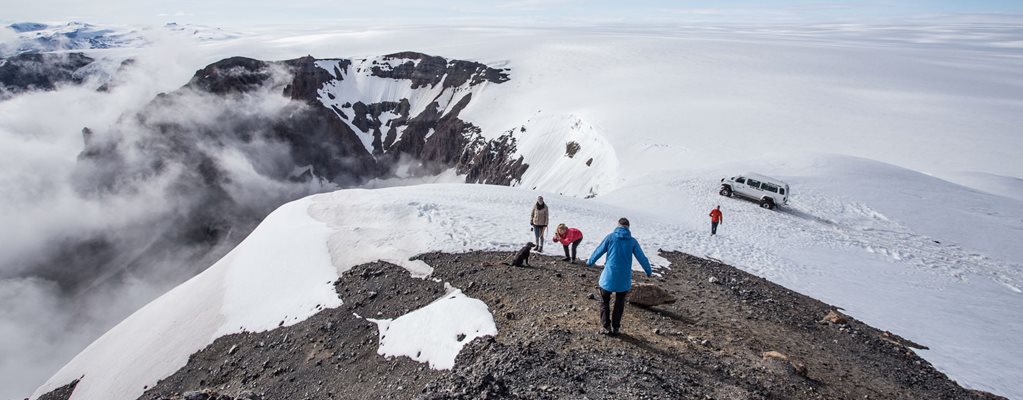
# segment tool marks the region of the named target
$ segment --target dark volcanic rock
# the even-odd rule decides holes
[[[525,164],[522,156],[515,157],[516,149],[516,141],[511,130],[495,139],[488,141],[479,138],[468,144],[459,161],[457,172],[466,176],[466,181],[472,183],[482,183],[500,185],[511,185],[517,183],[529,166]]]
[[[69,400],[75,388],[79,382],[79,380],[75,380],[70,383],[54,390],[50,392],[44,394],[37,399],[39,400]]]
[[[200,90],[215,94],[242,93],[255,90],[265,85],[271,78],[270,63],[243,57],[232,57],[212,64],[196,72],[196,73],[186,87]]]
[[[660,287],[654,284],[638,283],[633,286],[628,295],[628,299],[629,303],[647,307],[673,303],[676,301],[676,298]]]
[[[196,392],[220,399],[385,398],[412,398],[423,385],[443,373],[405,357],[385,359],[377,354],[378,332],[376,325],[356,315],[378,318],[395,318],[445,295],[444,284],[412,277],[402,268],[387,263],[371,263],[354,268],[333,286],[346,303],[337,309],[327,309],[300,323],[266,332],[233,334],[217,339],[212,345],[190,357],[187,365],[145,392],[141,399],[185,399],[180,393]]]
[[[498,263],[507,254],[470,253],[453,262],[455,255],[427,254],[421,258],[436,269],[435,276],[463,289],[466,294],[483,300],[496,311],[516,313],[517,320],[497,319],[499,336],[472,341],[459,355],[454,370],[426,386],[420,399],[528,398],[832,399],[840,398],[957,399],[981,399],[988,395],[966,390],[901,345],[879,339],[884,333],[851,318],[845,331],[816,323],[832,307],[734,268],[681,253],[662,253],[672,264],[657,285],[679,296],[676,303],[652,307],[630,307],[626,309],[620,338],[599,335],[598,317],[599,301],[587,296],[595,290],[596,275],[572,273],[580,267],[540,256],[533,269],[501,268]],[[785,362],[762,358],[763,353],[774,350],[785,354]],[[707,283],[709,276],[718,276],[738,289]],[[478,270],[461,278],[457,271]],[[638,284],[649,278],[634,276]]]
[[[413,89],[426,86],[435,86],[443,80],[443,87],[456,87],[468,82],[473,85],[486,81],[497,83],[505,82],[509,79],[507,73],[502,70],[491,68],[482,63],[458,60],[447,60],[441,57],[433,56],[415,52],[401,52],[384,56],[382,61],[402,60],[403,62],[393,67],[389,64],[375,65],[371,68],[373,75],[386,78],[411,80]]]
[[[292,80],[284,89],[284,95],[297,100],[303,100],[313,104],[317,103],[317,92],[322,86],[326,82],[332,78],[331,73],[323,69],[316,66],[315,61],[318,61],[310,56],[300,58],[284,62],[292,76]],[[336,76],[341,76],[342,71],[346,68],[351,65],[351,61],[342,59],[330,59],[322,61],[333,61],[337,63],[337,68],[332,72]]]
[[[567,399],[604,398],[745,399],[997,399],[992,394],[964,389],[902,345],[879,339],[883,333],[850,317],[845,327],[818,324],[818,318],[832,307],[726,265],[678,253],[661,253],[673,263],[658,284],[679,295],[677,303],[647,308],[627,307],[619,338],[598,334],[598,301],[589,296],[595,289],[596,274],[579,274],[580,267],[537,254],[533,268],[511,268],[500,264],[510,253],[476,252],[455,255],[432,253],[418,257],[435,268],[434,277],[460,288],[469,296],[485,301],[494,315],[515,315],[496,319],[499,335],[475,339],[460,351],[454,370],[438,371],[404,357],[385,358],[376,354],[379,333],[373,324],[353,314],[391,319],[427,304],[444,294],[443,283],[410,277],[408,271],[382,262],[354,267],[333,285],[345,303],[337,309],[328,309],[294,325],[264,332],[227,335],[191,357],[184,367],[145,392],[141,399],[183,399],[189,391],[220,399],[243,398],[287,399],[318,398],[362,399],[369,398],[469,399],[492,398]],[[712,274],[741,289],[706,283]]]
[[[0,100],[18,93],[36,90],[54,90],[59,84],[80,84],[84,79],[86,75],[80,71],[95,61],[95,60],[81,53],[63,53],[59,54],[39,53],[27,53],[0,60]]]

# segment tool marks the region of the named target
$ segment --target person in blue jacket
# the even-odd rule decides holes
[[[607,254],[604,267],[599,280],[599,287],[602,300],[602,306],[600,312],[601,323],[605,334],[616,336],[619,332],[621,319],[624,311],[624,300],[632,285],[632,261],[634,256],[643,268],[647,277],[651,276],[651,267],[637,240],[631,236],[629,220],[624,217],[618,220],[619,226],[611,233],[607,235],[594,251],[588,260],[586,265],[591,266],[603,256]],[[610,303],[612,292],[615,298],[613,314],[610,311]]]

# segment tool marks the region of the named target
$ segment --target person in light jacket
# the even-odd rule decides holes
[[[574,264],[576,261],[577,248],[583,238],[582,232],[575,228],[569,228],[563,223],[557,226],[553,241],[560,243],[563,245],[565,256],[561,261],[568,261]],[[571,255],[570,252],[570,245],[571,247]]]
[[[602,302],[600,313],[600,318],[604,333],[613,336],[618,336],[624,308],[624,300],[632,285],[632,264],[633,256],[639,262],[648,278],[652,273],[651,267],[637,240],[631,236],[629,220],[625,218],[620,218],[618,227],[611,233],[607,235],[594,251],[588,260],[586,265],[591,266],[603,256],[607,255],[604,267],[599,279],[599,286]],[[613,314],[610,310],[610,300],[613,293],[615,298]]]
[[[544,201],[542,196],[538,196],[537,201],[532,210],[530,222],[533,230],[536,247],[536,252],[542,252],[544,242],[543,238],[548,224],[548,209]]]

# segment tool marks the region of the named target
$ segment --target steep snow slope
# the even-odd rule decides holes
[[[550,116],[538,115],[529,119],[521,126],[511,130],[517,139],[517,154],[523,157],[525,163],[531,166],[523,175],[518,184],[525,187],[554,191],[560,194],[583,197],[605,192],[614,188],[618,183],[618,172],[620,163],[613,147],[597,128],[575,115],[563,115]]]
[[[136,382],[152,382],[154,378],[164,376],[184,364],[189,354],[201,348],[218,336],[243,330],[262,330],[274,328],[283,322],[289,324],[314,313],[319,306],[338,306],[341,300],[330,293],[328,282],[337,277],[326,250],[326,238],[330,231],[322,223],[314,220],[304,211],[309,202],[304,200],[289,204],[267,217],[262,226],[274,226],[274,229],[258,229],[225,257],[198,276],[177,287],[135,313],[84,350],[88,357],[77,357],[57,374],[67,376],[86,374],[75,394],[75,398],[133,398],[141,394],[142,387]],[[118,373],[100,373],[100,368]]]
[[[590,251],[621,215],[633,219],[633,232],[652,256],[658,248],[680,250],[733,262],[757,274],[846,308],[852,315],[932,347],[922,354],[963,384],[1017,397],[1020,392],[1014,377],[1023,359],[1023,344],[1015,332],[1023,328],[1023,320],[1011,311],[1023,305],[1023,299],[1014,288],[1023,287],[1023,274],[1020,264],[998,258],[976,259],[955,244],[934,243],[958,232],[955,224],[940,232],[920,233],[902,211],[912,206],[878,212],[891,204],[856,198],[819,182],[868,176],[883,186],[899,187],[918,176],[887,164],[836,157],[818,157],[811,160],[828,174],[809,172],[786,176],[797,189],[791,207],[773,213],[748,202],[716,196],[716,180],[709,174],[659,178],[587,201],[542,192],[550,205],[552,221],[579,227],[584,233],[583,253]],[[340,303],[328,284],[354,265],[379,259],[402,265],[416,276],[429,276],[430,266],[408,257],[427,251],[462,251],[472,249],[515,249],[531,235],[525,217],[537,191],[489,186],[440,184],[371,190],[355,189],[314,196],[281,207],[232,253],[205,272],[133,315],[83,352],[36,392],[36,396],[85,375],[73,399],[101,398],[100,393],[115,393],[128,398],[184,364],[188,356],[221,335],[244,330],[263,330],[305,319],[320,306],[335,306]],[[914,189],[921,196],[942,196],[954,202],[919,205],[936,216],[956,211],[981,215],[984,211],[957,210],[955,206],[977,201],[977,193],[936,179]],[[716,202],[724,204],[725,222],[719,237],[708,236],[703,214]],[[1002,229],[1023,229],[1023,208],[1001,210],[1015,220]],[[394,354],[392,342],[383,341],[380,354]],[[445,321],[419,318],[426,328]],[[664,266],[664,260],[654,256],[654,264]],[[877,194],[866,186],[860,193]]]

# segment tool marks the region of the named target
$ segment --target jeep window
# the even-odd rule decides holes
[[[735,179],[735,182],[740,183],[745,183],[745,178],[743,177],[737,177],[739,178]]]
[[[760,182],[752,179],[749,179],[747,182],[748,185],[754,188],[759,188],[760,186]]]
[[[778,193],[778,187],[767,183],[763,183],[761,186],[763,190],[769,191],[774,193]]]
[[[779,194],[784,195],[786,194],[786,190],[783,188],[779,188]]]

